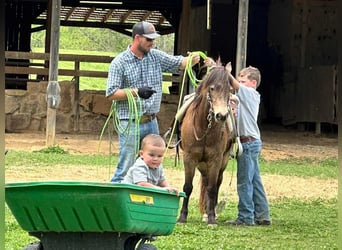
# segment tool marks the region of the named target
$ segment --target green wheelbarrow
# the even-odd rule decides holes
[[[178,196],[165,190],[142,187],[137,185],[87,182],[28,182],[24,183],[10,183],[5,185],[5,200],[12,213],[21,227],[31,235],[41,240],[30,244],[23,249],[28,250],[91,250],[95,249],[108,250],[152,250],[157,248],[148,242],[155,240],[157,236],[162,236],[170,235],[173,231],[178,213],[179,203],[180,198],[186,195],[182,192]]]

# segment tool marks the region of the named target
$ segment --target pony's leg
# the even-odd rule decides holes
[[[184,191],[186,195],[187,196],[183,198],[183,202],[179,218],[178,218],[177,222],[181,223],[185,223],[187,222],[188,210],[188,206],[190,198],[193,188],[193,180],[195,173],[195,168],[190,166],[188,162],[184,160],[185,176],[185,181],[183,187],[183,193]]]
[[[216,183],[217,189],[216,204],[218,203],[218,196],[221,184],[222,184],[223,178],[223,174],[226,167],[227,163],[224,163],[223,169],[222,167],[221,169],[218,176],[217,181],[217,185]]]
[[[208,178],[207,173],[203,171],[199,171],[201,172],[200,183],[200,191],[199,204],[199,208],[202,215],[202,221],[204,222],[208,222],[208,209],[207,211],[208,198],[207,194]]]
[[[223,178],[223,173],[226,167],[228,162],[228,159],[229,158],[225,157],[220,169],[219,169],[217,173],[217,169],[211,168],[213,170],[210,172],[210,176],[207,183],[207,201],[208,199],[207,206],[208,220],[208,224],[217,224],[217,220],[216,222],[217,217],[215,209],[218,203],[218,196],[221,184],[222,184]]]
[[[217,206],[218,193],[219,185],[218,187],[219,177],[219,173],[218,169],[214,168],[210,168],[211,170],[207,179],[203,179],[203,185],[206,185],[206,198],[207,202],[206,205],[206,209],[208,217],[208,224],[211,225],[215,225],[217,224],[215,210],[216,204]]]

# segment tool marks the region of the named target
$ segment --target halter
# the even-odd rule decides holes
[[[209,106],[209,111],[207,117],[208,125],[203,135],[199,138],[196,132],[195,125],[193,130],[194,132],[194,137],[195,137],[197,141],[200,141],[204,139],[204,138],[207,134],[209,130],[212,126],[212,122],[214,113],[213,108],[211,97],[210,96],[208,91],[206,94],[206,96]],[[235,123],[234,115],[228,102],[227,107],[228,105],[228,114],[230,118],[232,123]],[[229,131],[232,132],[234,131],[234,126],[233,124],[229,124],[229,120],[226,120],[228,121],[223,124],[225,124],[227,123]],[[195,113],[193,113],[193,119],[195,122],[195,118],[194,120]]]
[[[199,138],[196,132],[195,125],[194,128],[194,135],[197,141],[200,141],[204,139],[204,138],[207,134],[209,130],[212,126],[212,120],[214,112],[212,106],[212,102],[211,98],[209,94],[209,92],[207,92],[206,95],[207,101],[209,105],[209,111],[207,117],[208,125],[205,131],[205,132],[201,138]],[[195,114],[196,113],[193,113],[193,117]],[[194,119],[193,119],[194,121],[196,120]]]

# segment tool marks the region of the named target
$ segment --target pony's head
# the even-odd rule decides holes
[[[212,113],[214,118],[216,122],[225,122],[229,114],[229,110],[228,106],[230,94],[231,86],[230,82],[229,73],[223,66],[213,68],[208,74],[207,73],[200,84],[196,90],[196,94],[198,95],[197,101],[199,105],[203,98],[206,98],[209,105],[209,113]]]

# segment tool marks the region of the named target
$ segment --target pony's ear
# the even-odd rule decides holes
[[[231,74],[232,69],[231,62],[230,62],[226,64],[225,69]]]
[[[219,56],[216,62],[217,67],[218,66],[222,66],[222,64],[221,57]]]

